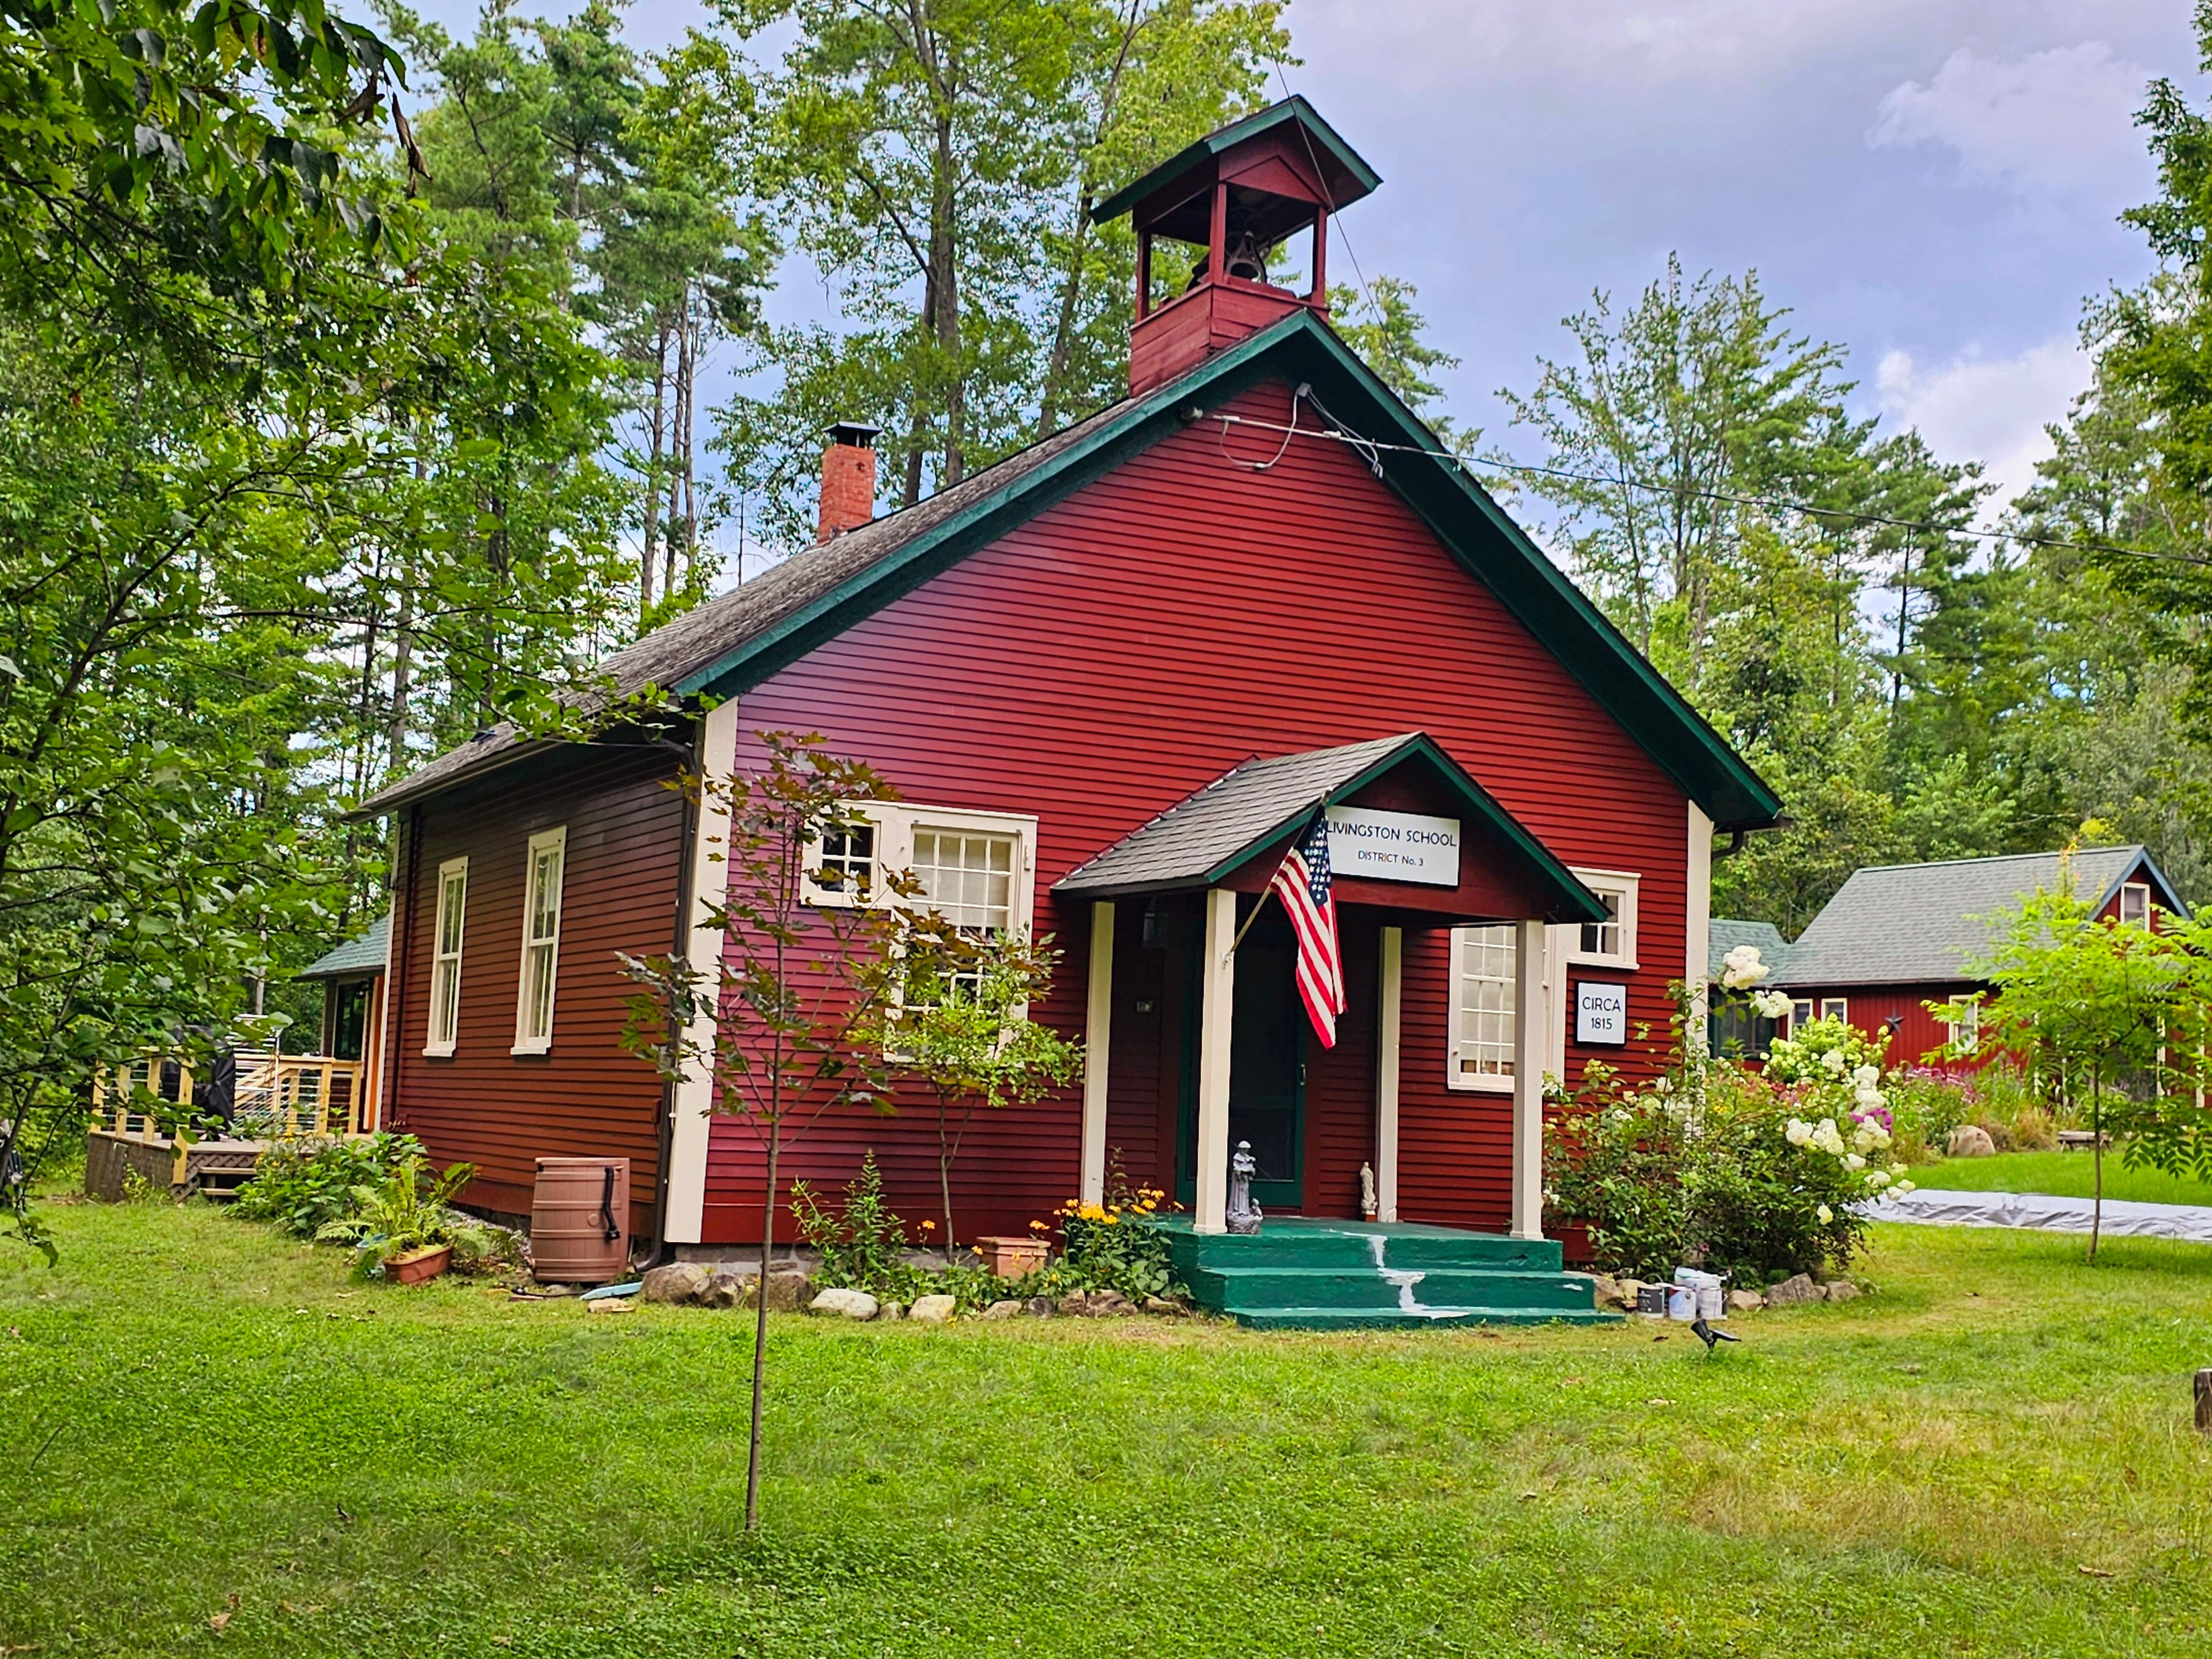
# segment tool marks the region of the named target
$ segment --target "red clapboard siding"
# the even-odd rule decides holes
[[[676,771],[672,757],[656,750],[573,750],[504,774],[478,787],[435,798],[422,809],[418,842],[404,855],[403,936],[394,945],[405,1004],[392,1035],[388,1124],[419,1135],[441,1164],[464,1159],[479,1168],[466,1201],[486,1209],[525,1214],[531,1207],[536,1158],[541,1156],[627,1156],[632,1162],[633,1225],[648,1229],[657,1186],[661,1084],[647,1063],[621,1052],[618,1042],[632,987],[617,967],[616,952],[666,952],[672,939],[685,817],[681,797],[663,785]],[[532,834],[565,823],[567,835],[552,1048],[545,1056],[514,1055],[527,847]],[[425,1057],[438,865],[462,854],[470,858],[458,1040],[451,1058]]]
[[[1646,1075],[1668,1040],[1669,982],[1683,974],[1687,822],[1684,795],[1491,592],[1449,556],[1414,514],[1338,444],[1298,439],[1264,472],[1277,438],[1199,422],[810,653],[740,698],[740,764],[757,760],[756,732],[811,729],[879,768],[913,803],[1034,813],[1039,817],[1036,922],[1066,950],[1058,984],[1038,1015],[1074,1036],[1083,1030],[1088,906],[1055,906],[1050,884],[1078,864],[1244,759],[1425,729],[1559,855],[1572,864],[1641,872],[1639,969],[1628,976],[1632,1022],[1649,1023],[1650,1042],[1598,1054]],[[1500,1227],[1507,1218],[1508,1101],[1446,1089],[1446,935],[1408,934],[1402,1056],[1401,1209],[1406,1218]],[[1035,1106],[1001,1110],[972,1130],[954,1174],[960,1231],[1018,1231],[1077,1190],[1080,1087]],[[1372,1157],[1372,1012],[1366,1007],[1311,1085],[1310,1203],[1347,1213],[1358,1164]],[[790,1172],[835,1191],[872,1146],[903,1214],[935,1213],[935,1146],[924,1101],[913,1098],[891,1121],[868,1116],[819,1124],[793,1152]],[[1125,931],[1117,951],[1109,1142],[1133,1153],[1143,1142],[1146,1060],[1125,1054],[1146,1022],[1157,1025],[1154,1170],[1170,1161],[1178,1018],[1170,982],[1144,1016],[1133,1009],[1146,956]],[[744,1126],[718,1119],[711,1141],[706,1231],[710,1241],[757,1237],[760,1156]],[[1234,411],[1278,422],[1288,412],[1289,387],[1268,383],[1231,401]],[[1371,1005],[1374,942],[1361,931],[1350,941]],[[1570,1048],[1571,1082],[1589,1054]]]

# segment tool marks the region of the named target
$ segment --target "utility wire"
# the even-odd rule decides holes
[[[1472,473],[1478,467],[1495,471],[1556,478],[1616,489],[1627,489],[1657,496],[1687,496],[1723,503],[1948,536],[2181,563],[2202,568],[2212,561],[2191,555],[2061,538],[2024,532],[1957,526],[1782,499],[1700,489],[1684,489],[1559,468],[1483,458],[1471,460],[1449,450],[1374,440],[1351,431],[1322,410],[1335,429],[1323,430],[1224,413],[1210,413],[1203,418],[1230,425],[1249,426],[1287,434],[1328,439],[1361,452],[1402,453],[1452,462]]]

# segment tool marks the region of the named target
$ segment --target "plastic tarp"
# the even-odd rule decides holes
[[[2092,1230],[2093,1204],[2089,1199],[1990,1192],[1964,1192],[1923,1188],[1861,1206],[1862,1212],[1872,1219],[1929,1224],[2017,1228],[2086,1234]],[[2212,1206],[2193,1206],[2107,1200],[2102,1205],[2101,1232],[2104,1236],[2160,1237],[2212,1243]]]

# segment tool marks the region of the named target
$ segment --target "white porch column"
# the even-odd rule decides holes
[[[1544,966],[1546,926],[1540,920],[1516,923],[1515,1065],[1510,1169],[1510,1232],[1517,1239],[1542,1237],[1542,1135],[1543,1070],[1548,1045],[1546,1041],[1548,1017]]]
[[[1380,1000],[1377,1030],[1376,1182],[1378,1219],[1386,1224],[1398,1221],[1399,1153],[1400,1044],[1401,1019],[1404,929],[1387,925],[1381,929],[1380,971]]]
[[[704,719],[696,763],[706,781],[690,852],[692,913],[685,955],[692,968],[710,975],[702,988],[704,995],[685,1037],[692,1045],[712,1045],[718,1024],[722,932],[710,920],[726,896],[730,817],[726,788],[735,764],[738,702],[734,696],[718,704]],[[697,1243],[701,1240],[714,1084],[708,1064],[694,1060],[674,1091],[667,1204],[664,1231],[669,1243]]]
[[[1079,1194],[1083,1203],[1102,1204],[1106,1168],[1107,1109],[1115,905],[1103,901],[1092,903],[1087,989],[1088,996]]]
[[[1194,1182],[1194,1231],[1203,1235],[1224,1233],[1229,1155],[1228,1133],[1234,972],[1232,945],[1236,933],[1237,894],[1232,890],[1216,888],[1207,891],[1201,970],[1201,999]]]
[[[1709,1048],[1707,973],[1709,965],[1713,823],[1693,801],[1687,807],[1687,852],[1685,923],[1686,951],[1684,984],[1694,988],[1688,1011],[1688,1028],[1684,1033],[1684,1047],[1688,1053],[1703,1055]]]

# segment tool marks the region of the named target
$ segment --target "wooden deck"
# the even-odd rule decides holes
[[[189,1128],[196,1080],[190,1067],[174,1058],[150,1054],[95,1075],[84,1189],[88,1195],[113,1201],[125,1197],[131,1176],[173,1195],[227,1198],[250,1177],[264,1150],[278,1140],[358,1137],[375,1131],[375,1104],[362,1088],[362,1063],[318,1055],[239,1053],[232,1123],[224,1133],[194,1134]]]

